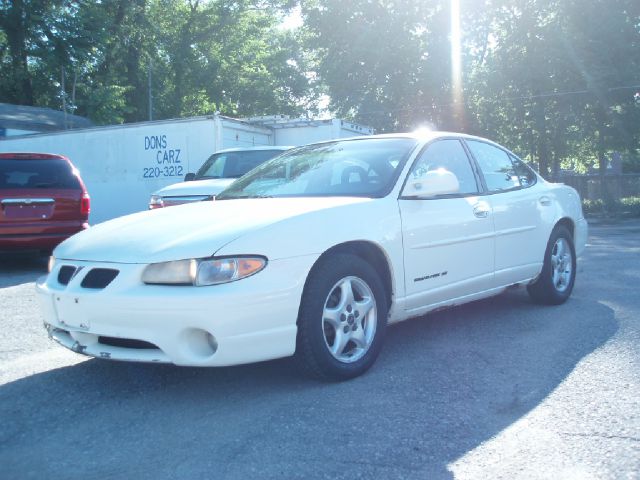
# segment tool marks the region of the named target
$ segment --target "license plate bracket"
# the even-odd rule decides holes
[[[58,320],[62,326],[84,330],[89,330],[90,326],[90,323],[88,318],[84,311],[81,297],[72,295],[54,295],[54,304]]]

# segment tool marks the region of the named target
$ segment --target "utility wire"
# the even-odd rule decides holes
[[[392,109],[362,110],[358,112],[361,115],[391,113],[410,112],[433,110],[440,108],[460,106],[460,103],[451,102],[451,103],[433,105],[402,107]],[[538,94],[499,98],[502,101],[527,100],[542,98],[552,98],[596,93],[592,90],[577,90],[575,91],[553,92],[547,92]],[[619,86],[607,88],[606,91],[610,92],[622,90],[632,90],[636,89],[640,90],[640,84],[637,85]],[[469,104],[469,102],[464,102],[464,104]]]

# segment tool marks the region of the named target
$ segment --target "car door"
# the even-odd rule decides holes
[[[399,202],[402,225],[406,298],[406,307],[410,314],[418,314],[434,305],[455,303],[455,299],[488,289],[492,283],[494,259],[494,231],[490,205],[479,194],[479,179],[460,140],[455,137],[435,141],[427,145],[416,160],[409,174],[409,181],[427,172],[442,168],[455,174],[459,183],[459,191],[454,194],[440,195],[429,198],[401,195]]]
[[[545,229],[545,218],[553,215],[551,199],[544,194],[542,185],[538,185],[536,174],[519,159],[498,146],[478,140],[465,139],[465,141],[481,172],[485,182],[488,194],[485,198],[491,205],[496,236],[495,243],[495,281],[497,286],[507,285],[531,278],[539,272],[549,232]]]

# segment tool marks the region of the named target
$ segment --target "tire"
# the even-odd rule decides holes
[[[555,227],[551,234],[546,248],[542,272],[535,281],[526,287],[530,296],[536,303],[551,305],[558,305],[564,303],[570,296],[574,286],[576,271],[576,258],[572,235],[565,226],[560,225]]]
[[[322,380],[345,380],[359,376],[371,367],[381,350],[386,329],[388,310],[387,296],[379,276],[373,267],[359,257],[351,254],[335,254],[320,261],[312,270],[305,286],[299,310],[297,344],[295,359],[306,374]]]

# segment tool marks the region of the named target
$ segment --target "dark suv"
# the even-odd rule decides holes
[[[74,234],[88,228],[88,217],[90,209],[90,198],[78,172],[68,158],[60,155],[33,153],[0,153],[0,251],[15,250],[36,250],[49,251],[59,243]]]

